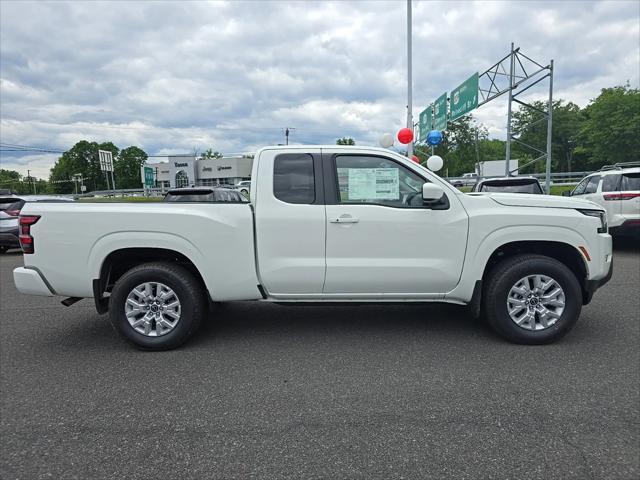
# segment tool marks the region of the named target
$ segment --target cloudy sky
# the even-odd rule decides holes
[[[397,131],[406,115],[406,2],[204,2],[119,2],[35,2],[0,0],[1,142],[63,151],[82,139],[113,142],[120,147],[137,144],[150,154],[186,153],[211,147],[225,153],[249,152],[263,145],[284,142],[284,127],[292,127],[292,143],[333,143],[338,136],[353,136],[359,144],[375,144],[382,133]],[[507,53],[512,40],[530,57],[542,63],[555,59],[555,96],[584,105],[604,87],[639,82],[640,1],[568,2],[414,2],[414,114],[476,71],[482,72]],[[46,178],[56,153],[0,152],[0,166]],[[496,138],[504,137],[506,104],[502,97],[478,109],[476,116]],[[543,86],[531,96],[542,99],[547,95]]]

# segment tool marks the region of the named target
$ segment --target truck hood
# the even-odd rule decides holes
[[[525,194],[517,193],[471,193],[470,196],[485,196],[502,205],[520,207],[533,207],[554,208],[577,209],[591,209],[604,210],[601,206],[588,200],[566,197],[550,195]]]

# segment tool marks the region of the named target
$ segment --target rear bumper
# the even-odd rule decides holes
[[[640,236],[640,219],[628,219],[618,226],[609,228],[609,231],[612,236]]]
[[[30,295],[49,296],[53,296],[54,293],[40,272],[31,268],[19,267],[13,270],[14,283],[19,292]]]

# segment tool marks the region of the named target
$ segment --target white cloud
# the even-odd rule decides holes
[[[304,143],[332,143],[338,136],[353,136],[360,143],[375,144],[381,133],[398,129],[406,116],[406,20],[404,2],[24,2],[3,2],[0,24],[0,140],[4,142],[66,150],[79,140],[113,141],[122,148],[135,143],[150,153],[189,152],[210,147],[229,153],[255,150],[260,145],[283,142],[285,126],[293,127],[290,141]],[[482,71],[507,53],[511,40],[539,62],[555,59],[555,96],[584,105],[603,88],[629,82],[637,87],[640,50],[640,5],[636,2],[414,2],[414,114],[442,93],[450,90],[475,71]],[[0,156],[1,165],[45,177],[57,155],[23,155],[7,151]],[[495,137],[504,138],[506,107],[503,97],[480,108],[475,115]],[[547,98],[543,87],[532,92],[534,98]]]

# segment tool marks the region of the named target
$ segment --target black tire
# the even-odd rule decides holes
[[[137,266],[126,272],[116,283],[109,299],[109,316],[111,324],[123,339],[142,350],[170,350],[178,347],[186,341],[196,332],[208,310],[208,302],[205,290],[196,276],[180,265],[161,262],[153,262]],[[161,336],[150,337],[138,332],[130,324],[125,313],[125,303],[130,292],[137,286],[146,282],[159,282],[164,284],[174,291],[180,302],[180,318],[173,330]]]
[[[561,338],[568,333],[578,320],[581,310],[583,297],[579,281],[570,269],[562,263],[552,258],[541,255],[529,254],[522,254],[507,259],[500,263],[489,273],[483,293],[483,309],[484,315],[491,327],[501,336],[514,343],[535,345],[551,343]],[[530,330],[517,325],[509,315],[507,305],[507,298],[512,287],[521,279],[529,275],[541,274],[553,278],[563,290],[565,295],[565,304],[563,312],[554,324],[543,330]]]

